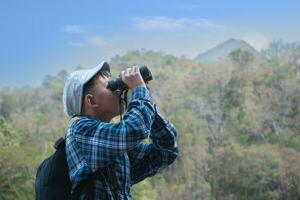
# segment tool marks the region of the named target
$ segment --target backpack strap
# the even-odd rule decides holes
[[[102,183],[103,184],[104,184],[103,180],[104,180],[103,174],[99,171],[95,171],[95,172],[91,174],[88,178],[80,182],[78,186],[71,192],[70,200],[77,200],[85,189],[91,184],[96,177],[99,177]],[[110,164],[111,170],[108,168],[110,174],[108,175],[111,177],[112,181],[113,188],[112,188],[114,196],[114,199],[119,200],[121,199],[120,196],[117,185],[117,180],[115,170],[115,164]]]
[[[95,171],[86,179],[80,182],[77,187],[73,190],[71,192],[69,200],[77,200],[85,189],[92,183],[95,178],[100,176],[100,180],[104,181],[103,173],[102,175],[101,171]],[[120,200],[120,196],[117,185],[117,180],[115,167],[115,163],[112,163],[112,164],[108,166],[109,175],[111,178],[112,183],[113,187],[114,198],[117,200]],[[61,137],[55,142],[54,147],[56,150],[60,148],[64,148],[66,143],[65,137]]]
[[[111,175],[113,188],[114,197],[116,200],[120,200],[120,196],[119,191],[117,185],[117,180],[115,167],[115,163],[113,163],[111,164],[111,168],[110,177]]]
[[[63,147],[60,145],[65,145],[65,138],[62,137],[60,138],[55,142],[54,147],[56,150],[58,150],[56,149]]]
[[[88,177],[88,178],[80,182],[77,187],[73,190],[71,191],[70,200],[78,200],[80,196],[85,190],[93,181],[95,177],[96,175],[97,177],[98,171],[97,171],[93,173]]]
[[[93,180],[95,176],[96,172],[94,172],[86,179],[80,182],[77,187],[73,190],[71,191],[70,198],[68,199],[73,200],[78,200],[80,196],[82,193]],[[65,147],[66,142],[65,137],[61,137],[55,142],[54,147],[57,150]]]

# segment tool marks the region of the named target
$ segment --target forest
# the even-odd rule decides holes
[[[114,77],[118,76],[121,70],[134,64],[146,64],[151,71],[154,79],[149,85],[153,100],[165,116],[176,125],[178,143],[180,154],[174,164],[157,175],[132,186],[134,200],[196,200],[295,200],[300,198],[300,44],[296,42],[285,42],[281,40],[275,40],[256,55],[246,50],[238,49],[231,52],[228,57],[207,63],[185,58],[180,58],[160,52],[149,50],[130,51],[123,55],[115,55],[109,62]],[[60,137],[65,135],[70,120],[63,114],[62,95],[64,83],[70,71],[64,69],[55,75],[46,75],[40,87],[0,88],[0,200],[35,199],[34,185],[37,168],[42,161],[54,152],[53,144]],[[92,66],[74,66],[74,70],[91,67]]]

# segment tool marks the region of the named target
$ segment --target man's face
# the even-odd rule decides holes
[[[101,115],[109,116],[110,117],[114,117],[120,114],[120,108],[119,99],[118,95],[107,88],[108,80],[109,82],[109,77],[102,76],[98,76],[95,81],[95,84],[92,92],[93,98],[96,104],[97,105],[92,108],[97,113],[101,113]],[[122,113],[123,111],[123,105],[122,107]]]

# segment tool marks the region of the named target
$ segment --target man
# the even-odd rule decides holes
[[[132,199],[130,189],[132,185],[141,181],[146,178],[154,175],[161,169],[166,167],[172,163],[178,155],[178,149],[176,141],[176,129],[168,120],[158,113],[156,106],[151,103],[150,96],[137,65],[122,71],[122,80],[132,92],[132,97],[127,109],[123,116],[123,120],[118,123],[109,123],[113,118],[123,112],[120,105],[119,95],[109,90],[107,86],[110,76],[110,69],[108,63],[104,62],[94,68],[87,70],[76,71],[71,74],[65,84],[63,98],[64,109],[66,114],[70,117],[74,118],[69,127],[66,137],[66,147],[67,159],[69,167],[69,174],[74,190],[80,182],[93,174],[93,181],[86,188],[80,199]],[[149,137],[151,142],[146,143],[142,141]]]

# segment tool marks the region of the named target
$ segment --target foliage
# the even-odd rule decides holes
[[[246,50],[237,49],[237,50],[232,51],[229,55],[233,62],[239,66],[240,67],[246,67],[253,61],[254,57],[254,56],[250,51]]]
[[[135,198],[137,200],[150,200],[155,199],[157,198],[157,194],[153,187],[152,187],[150,182],[147,180],[145,180],[140,183],[136,185],[133,186],[132,190],[132,194]]]
[[[0,145],[1,143],[0,154],[0,199],[31,199],[34,197],[32,192],[34,167],[37,163],[31,164],[36,160],[33,156],[29,156],[30,153],[32,153],[32,149],[27,148],[21,145],[20,144],[20,140],[16,131],[10,127],[4,119],[4,118],[0,116]],[[37,152],[34,152],[35,155]]]
[[[121,70],[133,64],[147,64],[153,74],[154,80],[150,82],[150,89],[153,100],[165,116],[175,124],[178,132],[178,143],[180,155],[173,165],[159,174],[136,185],[132,189],[134,199],[173,199],[241,200],[246,199],[277,199],[292,200],[300,197],[300,97],[299,44],[274,41],[262,53],[266,59],[259,60],[244,51],[238,50],[231,53],[232,60],[223,60],[208,64],[203,64],[187,59],[182,59],[152,51],[131,51],[122,56],[116,55],[110,62],[113,76],[117,76]],[[69,122],[63,112],[61,100],[63,85],[69,72],[61,71],[55,76],[46,76],[41,86],[36,88],[4,88],[0,90],[0,178],[0,199],[34,199],[34,182],[36,170],[39,163],[54,151],[52,145],[57,138],[64,135]]]

